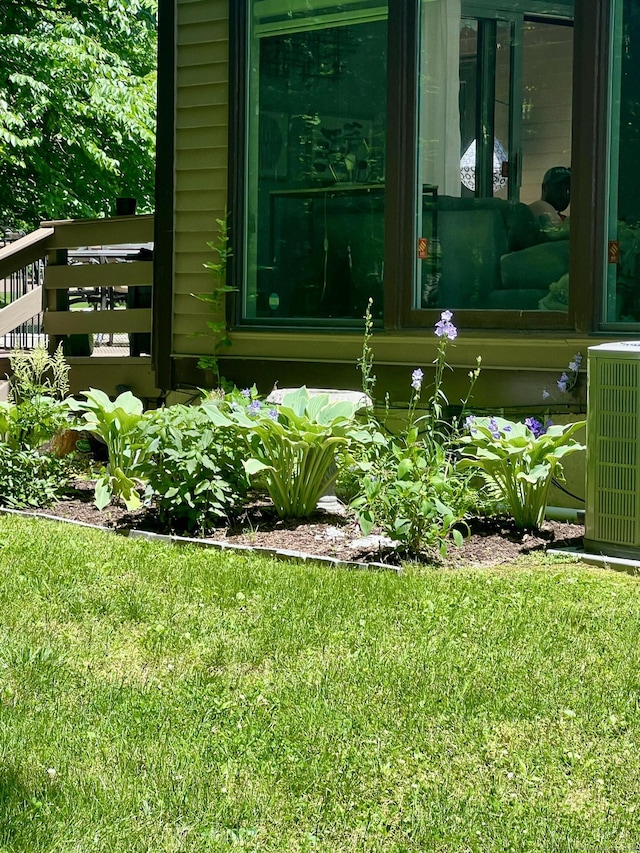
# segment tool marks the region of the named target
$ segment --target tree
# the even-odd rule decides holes
[[[97,216],[112,213],[116,196],[136,197],[141,210],[152,209],[154,187],[157,0],[0,0],[0,225],[32,228],[42,219]]]

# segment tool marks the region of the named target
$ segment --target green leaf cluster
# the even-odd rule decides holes
[[[369,409],[361,426],[353,432],[352,462],[341,477],[340,487],[346,491],[364,534],[368,535],[376,524],[407,553],[414,555],[432,549],[445,557],[450,541],[459,546],[463,541],[464,517],[478,499],[469,475],[457,471],[455,464],[455,442],[459,422],[447,423],[443,416],[448,403],[443,387],[450,338],[444,333],[439,338],[433,366],[433,380],[425,401],[422,402],[424,373],[420,368],[412,372],[410,403],[402,429],[394,436],[386,430],[386,417],[380,422]],[[376,381],[373,369],[371,300],[365,314],[365,331],[362,355],[357,363],[362,373],[363,392],[372,391]],[[480,373],[480,357],[470,374],[466,398],[460,402],[464,411]],[[451,323],[452,312],[443,312],[440,323],[436,324],[436,335],[442,322]],[[384,409],[388,415],[388,398]]]
[[[0,401],[0,504],[12,507],[47,506],[60,496],[66,486],[72,460],[55,458],[48,443],[69,423],[69,409],[65,396],[68,391],[68,367],[60,347],[51,357],[42,344],[31,351],[14,350],[9,357],[12,370],[8,401]]]
[[[69,390],[68,374],[69,368],[60,346],[51,357],[43,343],[28,351],[15,349],[8,358],[12,369],[8,402],[0,402],[0,439],[15,449],[38,448],[51,439],[68,423],[69,408],[65,398]]]
[[[234,424],[244,433],[250,455],[243,463],[249,477],[258,477],[263,481],[280,517],[307,517],[314,511],[321,495],[334,481],[337,471],[335,466],[336,450],[348,444],[354,415],[360,404],[347,401],[331,402],[328,394],[311,395],[304,386],[285,395],[277,410],[262,406],[257,400],[245,407],[236,402],[225,409],[213,399],[202,404],[213,423],[219,426]]]
[[[207,243],[208,248],[213,251],[216,259],[206,262],[202,265],[210,272],[213,282],[211,291],[203,293],[191,293],[193,297],[208,304],[212,317],[206,322],[213,345],[213,352],[200,358],[198,362],[198,368],[205,370],[210,370],[214,375],[216,387],[227,388],[228,384],[220,372],[219,357],[219,349],[231,346],[225,311],[226,307],[226,294],[238,291],[237,288],[227,284],[226,277],[228,262],[232,255],[229,234],[228,215],[225,211],[224,217],[216,220],[218,228],[216,239]]]
[[[142,402],[129,391],[122,393],[113,402],[102,390],[92,389],[81,393],[86,398],[82,402],[71,397],[69,404],[72,411],[81,414],[84,422],[79,428],[95,435],[107,446],[108,461],[104,471],[97,481],[95,489],[95,504],[102,510],[114,497],[122,499],[129,510],[138,508],[141,504],[139,488],[142,484],[140,476],[145,459],[151,449],[144,437],[142,428],[143,414]]]
[[[33,0],[0,0],[0,223],[12,227],[34,227],[41,219],[97,216],[111,213],[117,196],[137,197],[141,210],[153,209],[156,101],[157,0],[54,0],[46,5]]]
[[[445,557],[449,539],[459,546],[463,540],[461,529],[464,517],[475,501],[475,494],[469,483],[469,478],[458,473],[445,446],[433,440],[433,436],[423,437],[415,425],[394,438],[384,437],[380,432],[372,437],[373,452],[355,466],[361,475],[359,492],[351,504],[357,513],[360,526],[366,536],[378,524],[390,538],[399,543],[406,552],[416,554],[432,548]]]
[[[474,418],[470,425],[469,434],[461,438],[463,458],[458,462],[458,471],[471,470],[481,475],[488,487],[491,497],[505,507],[520,528],[539,528],[543,522],[550,488],[553,478],[562,478],[562,460],[569,454],[585,448],[571,437],[585,425],[583,421],[565,425],[553,425],[537,437],[525,424],[497,418]]]
[[[142,468],[147,483],[146,497],[157,506],[160,523],[170,528],[188,531],[203,531],[221,518],[228,518],[241,504],[247,492],[249,483],[242,464],[247,452],[243,437],[235,431],[214,426],[202,407],[176,405],[148,413],[142,438],[148,443],[149,451]]]
[[[33,507],[45,507],[61,497],[67,482],[68,465],[65,460],[58,459],[51,455],[41,453],[33,448],[18,449],[7,443],[0,442],[0,505],[16,508]]]

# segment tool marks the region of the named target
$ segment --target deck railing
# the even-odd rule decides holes
[[[151,313],[151,289],[153,281],[152,247],[154,222],[152,215],[119,217],[109,219],[42,222],[42,227],[53,228],[53,233],[48,241],[48,259],[44,279],[44,329],[53,347],[65,336],[129,334],[131,355],[150,353]]]
[[[2,301],[0,308],[0,346],[7,349],[16,347],[27,348],[34,346],[42,334],[42,312],[43,308],[42,295],[47,242],[54,232],[52,228],[42,228],[27,235],[12,235],[8,238],[3,238],[0,247],[0,297]]]
[[[32,347],[43,331],[47,335],[51,346],[71,337],[128,335],[131,355],[150,352],[151,312],[153,215],[90,220],[71,220],[43,222],[40,229],[0,247],[0,297],[3,284],[7,293],[0,311],[0,341],[4,339],[5,347]]]

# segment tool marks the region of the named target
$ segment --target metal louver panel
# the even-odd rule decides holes
[[[587,453],[587,500],[585,518],[585,548],[614,556],[638,556],[640,550],[640,342],[616,344],[609,344],[589,348],[588,378]]]

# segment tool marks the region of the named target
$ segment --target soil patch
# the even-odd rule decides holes
[[[347,509],[334,499],[324,499],[321,509],[307,519],[279,519],[268,501],[255,497],[232,524],[223,524],[206,532],[204,538],[263,548],[288,550],[349,561],[378,562],[399,565],[402,560],[392,542],[374,530],[371,536],[364,537]],[[549,548],[582,547],[584,525],[547,521],[539,531],[519,531],[508,518],[474,518],[469,521],[469,534],[461,548],[451,546],[446,561],[448,565],[490,566],[512,562],[525,553],[545,552]],[[78,481],[65,499],[46,509],[41,513],[118,530],[137,529],[160,533],[184,533],[162,529],[153,508],[144,507],[131,513],[123,506],[114,504],[101,511],[93,503],[93,482]],[[441,562],[436,554],[424,554],[425,562]]]

